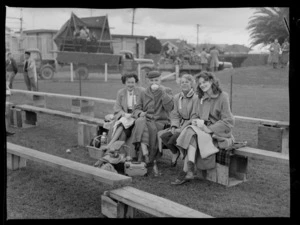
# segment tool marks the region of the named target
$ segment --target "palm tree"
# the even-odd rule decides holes
[[[248,23],[247,29],[250,31],[250,36],[252,40],[251,47],[255,46],[262,43],[264,47],[265,46],[270,43],[271,40],[277,38],[280,44],[282,44],[285,38],[289,37],[289,33],[285,26],[284,17],[289,25],[289,8],[268,7],[266,8],[257,8],[253,15]]]

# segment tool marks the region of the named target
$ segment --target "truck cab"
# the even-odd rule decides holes
[[[135,58],[132,52],[127,50],[121,50],[119,54],[123,55],[122,56],[122,63],[121,61],[122,67],[122,71],[137,71],[138,69],[138,65],[140,65],[140,69],[145,71],[147,72],[152,69],[153,69],[155,65],[153,60],[151,59],[143,59]]]

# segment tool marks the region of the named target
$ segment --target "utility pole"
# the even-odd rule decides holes
[[[195,25],[197,26],[197,42],[196,49],[198,49],[198,38],[199,34],[198,36],[199,33],[199,29],[200,25],[199,24]]]
[[[132,34],[131,35],[133,36],[134,31],[134,27],[135,21],[134,23],[135,17],[135,10],[137,9],[133,8],[133,12],[132,21]]]

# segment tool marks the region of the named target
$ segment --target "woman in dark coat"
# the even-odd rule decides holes
[[[147,74],[148,86],[145,91],[141,93],[141,97],[138,99],[137,104],[132,115],[136,118],[135,125],[132,131],[132,143],[135,144],[137,150],[141,149],[143,155],[146,163],[148,164],[154,162],[153,172],[154,170],[154,175],[158,175],[158,172],[156,162],[156,158],[158,157],[158,153],[157,132],[164,129],[169,123],[169,114],[173,109],[174,104],[173,101],[172,91],[170,88],[162,86],[161,83],[160,72],[156,71],[152,71]]]
[[[170,114],[171,128],[167,130],[161,132],[164,132],[160,137],[163,143],[167,148],[171,150],[172,154],[171,167],[175,167],[178,159],[180,155],[180,152],[176,145],[176,141],[180,133],[190,122],[193,106],[193,102],[197,99],[197,95],[195,93],[193,88],[194,86],[194,80],[193,76],[188,74],[184,74],[180,79],[180,84],[181,92],[174,96],[174,108]]]
[[[204,71],[194,77],[196,78],[198,99],[194,104],[191,119],[191,125],[186,127],[179,136],[177,140],[177,146],[187,153],[185,160],[185,165],[181,174],[172,184],[181,184],[194,178],[194,171],[195,165],[198,169],[203,170],[211,169],[216,166],[215,157],[216,153],[219,151],[218,148],[226,148],[233,144],[234,140],[232,133],[232,129],[234,125],[234,118],[231,112],[229,104],[229,99],[227,93],[223,92],[219,86],[219,84],[213,73]]]

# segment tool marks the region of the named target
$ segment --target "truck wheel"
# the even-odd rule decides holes
[[[82,80],[87,79],[89,74],[88,72],[88,68],[85,66],[80,66],[76,69],[75,73],[76,79],[79,79],[79,75]]]
[[[41,78],[48,80],[52,79],[54,75],[54,71],[52,67],[50,66],[46,66],[41,69],[41,73],[40,74]]]

